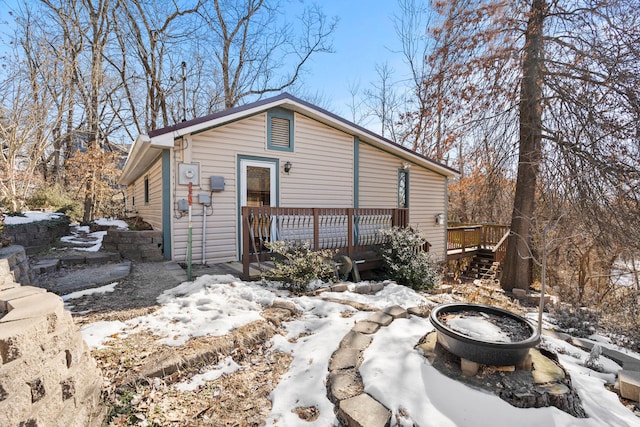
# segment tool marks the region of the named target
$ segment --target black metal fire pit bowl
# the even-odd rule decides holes
[[[540,336],[535,326],[525,318],[505,310],[485,305],[462,303],[452,303],[438,306],[431,311],[430,320],[437,331],[437,341],[448,351],[459,357],[482,364],[496,366],[506,366],[517,365],[525,360],[530,349],[540,343]],[[485,341],[473,338],[453,330],[444,324],[438,319],[438,315],[453,314],[466,311],[472,311],[500,316],[514,319],[530,331],[530,336],[526,340],[511,342],[499,342]]]

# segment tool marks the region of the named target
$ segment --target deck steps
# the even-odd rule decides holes
[[[490,249],[481,249],[475,255],[465,273],[466,277],[474,279],[497,279],[501,271],[500,268],[500,263],[495,262],[495,255]]]

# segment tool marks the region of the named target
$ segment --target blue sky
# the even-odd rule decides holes
[[[393,25],[392,16],[399,13],[397,0],[323,0],[318,3],[328,17],[338,16],[339,22],[333,37],[334,54],[319,54],[311,58],[303,78],[305,92],[322,96],[323,106],[346,118],[351,119],[349,107],[351,96],[349,89],[350,84],[358,84],[361,92],[378,79],[374,67],[387,61],[394,70],[394,79],[399,80],[407,76],[399,49],[399,42]],[[6,14],[7,8],[14,8],[17,0],[0,0],[0,25],[4,27],[3,21],[11,21]],[[314,0],[283,0],[289,6],[293,15],[298,15],[304,5],[308,5]],[[6,47],[0,45],[0,55]],[[5,26],[0,32],[7,34]],[[0,44],[7,40],[0,37]]]
[[[381,64],[387,61],[395,71],[394,77],[399,80],[403,75],[403,65],[401,55],[392,51],[399,51],[399,42],[393,25],[392,16],[398,13],[397,0],[325,0],[320,3],[327,17],[338,16],[340,20],[334,36],[334,54],[318,54],[312,61],[304,80],[308,85],[309,92],[323,94],[333,111],[348,118],[349,111],[347,106],[351,99],[348,84],[360,82],[361,91],[377,79],[375,68],[376,63]]]

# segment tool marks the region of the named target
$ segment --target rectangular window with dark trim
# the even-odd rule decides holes
[[[409,171],[401,169],[398,172],[398,208],[409,208]]]
[[[293,152],[293,112],[280,108],[276,108],[268,111],[267,116],[268,123],[267,126],[267,147],[272,150],[289,151]]]
[[[148,204],[149,202],[149,180],[148,176],[145,176],[144,181],[144,200],[145,204]]]

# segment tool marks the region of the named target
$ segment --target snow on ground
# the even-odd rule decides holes
[[[78,226],[73,230],[71,231],[72,235],[63,237],[59,240],[63,242],[71,244],[80,245],[85,244],[90,241],[93,245],[88,247],[76,246],[76,250],[91,252],[96,252],[102,247],[102,241],[107,232],[105,231],[90,232],[90,228],[87,226]],[[110,226],[122,230],[128,229],[128,225],[125,221],[114,219],[108,219],[102,218],[94,220],[97,225]]]
[[[158,299],[163,306],[153,314],[123,322],[99,322],[82,327],[83,336],[91,347],[107,345],[109,339],[143,328],[161,336],[161,340],[170,345],[179,345],[191,337],[205,335],[221,335],[259,318],[259,312],[277,299],[289,300],[303,313],[301,317],[284,324],[287,336],[277,335],[272,338],[272,351],[282,351],[293,355],[293,361],[270,396],[273,405],[266,425],[281,426],[337,426],[333,405],[326,397],[326,381],[329,359],[353,324],[368,317],[370,313],[358,311],[346,305],[324,301],[319,297],[306,296],[295,297],[274,288],[254,283],[245,283],[231,276],[204,276],[192,282],[186,282],[163,293]],[[433,328],[427,319],[412,317],[398,320],[374,334],[372,343],[364,353],[364,361],[360,369],[366,391],[394,412],[402,426],[490,426],[494,427],[529,426],[640,426],[640,420],[619,402],[617,395],[604,389],[605,382],[612,382],[620,366],[602,356],[603,373],[599,373],[583,367],[588,354],[562,341],[544,337],[546,344],[557,350],[562,364],[571,376],[589,418],[577,419],[553,407],[529,409],[515,408],[492,394],[474,389],[440,373],[414,348],[419,339]],[[348,299],[380,308],[396,304],[406,307],[424,304],[424,298],[406,287],[388,283],[384,290],[374,295],[364,295],[348,292],[336,294],[325,293],[321,296]],[[176,386],[182,390],[193,390],[206,381],[212,381],[239,368],[232,361],[226,360],[209,371]],[[321,416],[313,422],[302,422],[291,410],[295,408],[316,406]]]
[[[290,300],[303,315],[285,324],[286,336],[276,335],[271,340],[272,351],[288,352],[293,358],[291,365],[271,394],[272,408],[266,424],[272,426],[337,426],[333,405],[326,397],[326,381],[329,360],[344,336],[356,322],[369,317],[370,313],[358,311],[346,305],[325,301],[318,297],[295,297],[273,287],[247,282],[228,276],[204,276],[166,291],[157,298],[162,307],[154,313],[126,321],[102,321],[83,326],[80,331],[90,348],[103,348],[112,340],[140,330],[147,330],[159,336],[162,343],[176,346],[185,343],[189,338],[206,335],[223,335],[241,326],[262,318],[258,313],[278,299]],[[493,427],[528,426],[640,426],[640,419],[621,404],[616,394],[608,391],[603,385],[613,382],[620,366],[601,356],[602,373],[596,372],[583,366],[590,354],[559,340],[543,336],[545,344],[557,352],[561,363],[571,376],[589,418],[577,419],[553,407],[530,409],[515,408],[492,394],[469,387],[440,373],[414,347],[419,339],[434,328],[426,318],[398,319],[373,335],[373,342],[364,353],[364,361],[360,369],[366,392],[391,409],[400,426],[489,426]],[[428,302],[413,290],[387,281],[383,290],[374,295],[366,295],[353,292],[355,285],[350,285],[350,290],[342,293],[323,293],[322,297],[354,301],[381,309],[393,305],[405,307],[424,305]],[[178,391],[192,390],[242,368],[229,357],[211,369],[175,386]],[[61,214],[27,212],[25,217],[7,217],[6,224],[24,223],[54,218]],[[95,289],[76,292],[63,296],[65,301],[94,293],[103,293],[106,297],[117,290],[114,283]],[[319,418],[312,422],[302,422],[291,409],[312,406],[318,408]],[[88,234],[97,240],[87,251],[98,251],[105,231]],[[127,228],[126,222],[115,220],[97,220],[99,224]],[[600,345],[615,348],[611,343],[601,337],[593,336],[592,340]],[[67,237],[70,243],[87,243],[77,235]],[[543,327],[552,327],[552,320],[545,314]],[[534,313],[527,317],[535,322],[538,316]],[[616,348],[636,357],[640,355]],[[89,233],[87,226],[79,230]]]
[[[73,299],[79,298],[87,295],[102,294],[112,292],[114,292],[118,282],[113,282],[113,283],[99,287],[82,290],[63,295],[61,297],[63,301],[67,301]]]
[[[106,235],[107,231],[101,231],[90,233],[89,226],[79,226],[71,231],[72,235],[62,237],[60,240],[65,243],[79,245],[86,244],[89,239],[93,243],[90,247],[76,246],[76,250],[91,252],[96,252],[102,247],[102,238]],[[24,224],[38,221],[49,220],[61,217],[63,213],[37,212],[23,212],[23,216],[5,216],[5,224],[9,225],[14,224]],[[97,225],[110,226],[124,230],[128,229],[128,225],[125,221],[111,218],[103,218],[94,220]],[[86,234],[86,239],[80,236],[81,232]]]
[[[112,218],[102,218],[92,221],[98,225],[116,227],[117,229],[126,230],[130,227],[128,225],[125,221]]]
[[[283,377],[271,395],[272,409],[266,425],[291,426],[300,424],[300,419],[291,409],[299,407],[317,407],[320,416],[315,421],[304,424],[310,426],[331,426],[335,421],[333,410],[334,405],[328,400],[325,381],[328,371],[329,359],[346,333],[353,327],[354,322],[369,317],[371,313],[360,312],[351,317],[343,317],[343,312],[356,313],[354,309],[345,305],[323,301],[318,298],[306,297],[300,297],[291,299],[303,312],[302,318],[286,323],[287,337],[278,335],[273,338],[273,349],[291,354],[293,359],[288,372]]]
[[[126,333],[123,332],[127,325],[120,321],[100,321],[82,326],[80,330],[85,341],[90,348],[98,349],[102,348],[110,341],[118,337],[126,336]]]
[[[208,381],[213,381],[226,374],[230,374],[243,368],[235,362],[229,355],[221,362],[205,372],[201,374],[197,374],[188,380],[175,384],[176,389],[183,392],[186,391],[192,391],[203,385]]]
[[[159,342],[171,346],[183,345],[189,338],[201,336],[219,336],[224,335],[239,327],[262,318],[259,313],[276,299],[276,293],[256,284],[242,282],[231,276],[213,276],[205,275],[192,282],[186,282],[162,294],[157,299],[163,306],[151,315],[139,317],[128,321],[129,326],[147,330],[163,338]]]
[[[640,285],[640,260],[627,260],[619,259],[614,263],[611,274],[612,274],[611,280],[614,284],[631,287]]]
[[[65,243],[79,245],[87,243],[87,239],[91,239],[92,246],[87,247],[77,246],[73,248],[81,251],[93,252],[97,252],[101,248],[103,237],[108,233],[105,231],[100,231],[89,233],[89,227],[85,226],[81,226],[76,228],[77,231],[73,231],[71,236],[65,236],[60,238],[61,241]],[[86,233],[86,237],[81,237],[78,231],[83,231]]]
[[[242,282],[234,276],[204,276],[166,291],[157,298],[162,307],[153,314],[124,321],[101,321],[83,326],[80,331],[90,348],[103,348],[112,340],[140,330],[147,330],[161,337],[160,341],[169,345],[181,345],[191,337],[207,335],[222,335],[260,318],[259,313],[278,299],[290,300],[302,313],[301,317],[284,324],[287,336],[275,335],[271,341],[272,351],[288,352],[293,358],[291,365],[271,394],[272,407],[267,426],[337,426],[333,405],[326,397],[326,380],[329,360],[344,336],[356,322],[369,317],[370,313],[358,311],[346,305],[324,301],[319,297],[294,297],[285,291],[259,284]],[[640,426],[640,419],[621,404],[616,394],[605,389],[604,384],[613,382],[620,366],[601,356],[602,373],[596,372],[583,366],[589,354],[563,341],[543,336],[544,343],[557,352],[561,363],[571,376],[589,418],[577,419],[553,407],[529,409],[515,408],[492,394],[474,389],[440,373],[414,348],[420,338],[434,328],[426,318],[398,319],[373,335],[373,342],[364,353],[364,361],[360,369],[366,391],[391,410],[401,426],[472,426],[476,427],[547,426]],[[355,284],[351,284],[349,291],[341,293],[323,293],[321,297],[354,301],[381,309],[393,305],[408,307],[427,304],[426,300],[411,289],[386,281],[383,290],[372,296],[353,292]],[[211,369],[175,386],[178,391],[194,390],[208,381],[212,381],[241,369],[232,359],[226,358]],[[5,224],[18,224],[54,218],[61,214],[27,212],[25,217],[6,217]],[[65,301],[94,293],[103,293],[106,298],[117,289],[114,283],[99,288],[63,295]],[[295,408],[316,406],[321,416],[313,422],[303,422],[291,410]],[[640,358],[638,354],[616,347],[602,337],[592,336],[592,341]],[[126,222],[115,220],[97,220],[98,224],[127,228]],[[95,245],[83,250],[96,251],[101,247],[103,232],[89,234],[97,239]],[[553,327],[553,321],[545,312],[543,327]],[[68,237],[71,243],[87,243],[76,236]],[[526,317],[535,322],[538,314],[532,313]]]
[[[37,212],[28,211],[23,213],[24,216],[5,216],[5,224],[9,225],[18,224],[22,224],[34,222],[39,221],[55,219],[64,215],[61,213]]]

